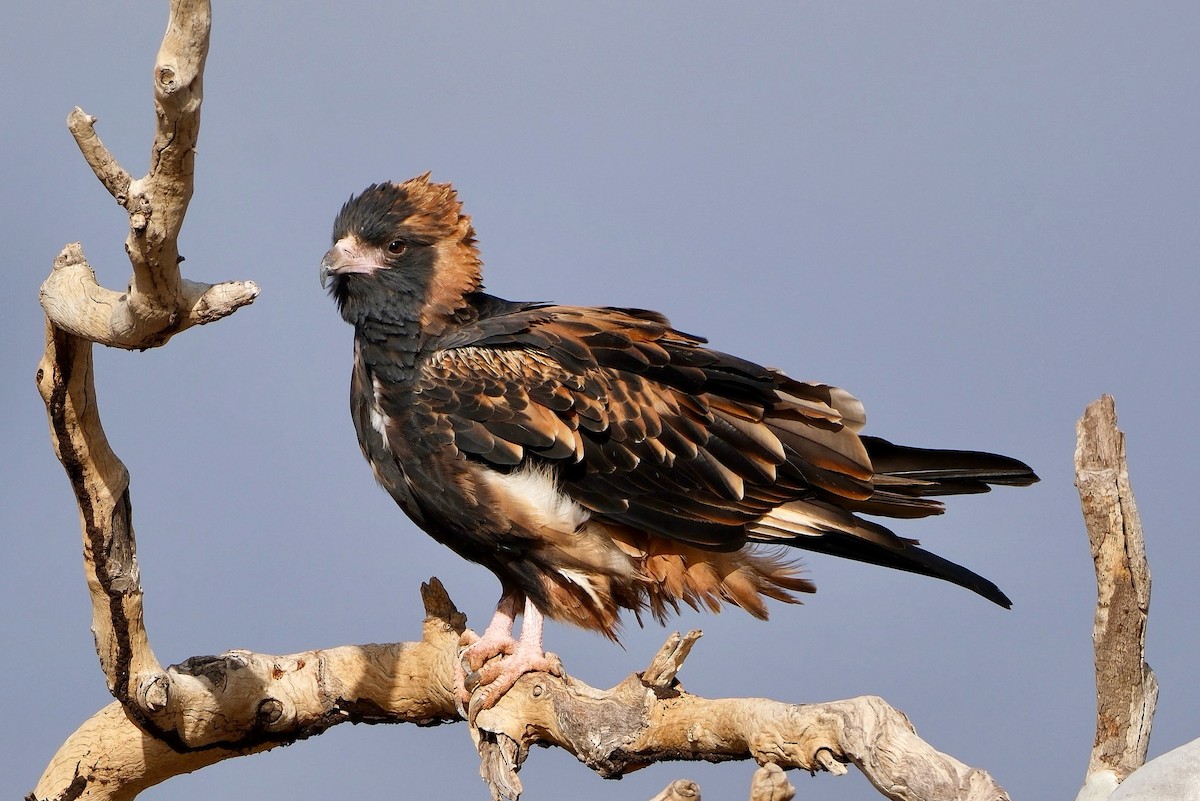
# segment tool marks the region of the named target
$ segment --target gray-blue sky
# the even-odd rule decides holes
[[[369,182],[431,172],[457,185],[480,233],[488,288],[501,296],[658,308],[723,349],[850,389],[867,404],[870,431],[910,444],[995,449],[1026,459],[1044,476],[1038,487],[956,500],[945,518],[902,525],[900,531],[996,580],[1016,602],[1007,613],[949,584],[815,556],[806,560],[820,591],[802,607],[775,607],[769,625],[739,613],[685,616],[675,625],[707,631],[681,677],[693,692],[811,701],[878,692],[907,713],[929,742],[992,773],[1018,798],[1072,797],[1085,767],[1093,726],[1090,632],[1094,587],[1071,474],[1075,419],[1101,391],[1116,395],[1155,578],[1149,649],[1163,686],[1152,754],[1196,737],[1194,577],[1200,570],[1189,504],[1197,427],[1197,308],[1200,304],[1200,66],[1196,4],[1044,3],[778,3],[430,4],[217,2],[194,199],[181,242],[187,276],[201,280],[254,278],[263,290],[256,305],[150,353],[97,352],[96,373],[106,431],[130,470],[150,636],[164,662],[239,646],[272,652],[418,636],[418,582],[437,574],[477,626],[490,614],[497,583],[421,535],[375,485],[356,448],[346,406],[351,333],[317,286],[316,269],[338,204]],[[3,315],[0,521],[8,547],[0,570],[9,676],[1,687],[0,784],[9,795],[26,793],[63,737],[108,699],[92,648],[76,516],[31,378],[43,338],[37,288],[64,242],[80,239],[104,284],[124,285],[123,216],[81,161],[62,121],[75,103],[99,117],[99,134],[133,173],[145,170],[152,124],[149,72],[166,17],[159,3],[22,3],[8,6],[0,32],[4,108],[0,192],[9,265]],[[463,728],[347,727],[290,748],[217,766],[159,787],[158,797],[196,799],[220,792],[300,799],[401,792],[428,797],[485,797]],[[529,799],[558,797],[568,781],[582,798],[647,798],[676,776],[698,779],[709,798],[744,797],[750,766],[667,765],[606,784],[558,752],[534,752],[523,774]],[[665,632],[630,629],[623,650],[593,635],[552,626],[547,640],[579,678],[604,686],[646,664]],[[872,797],[862,778],[794,777],[803,792],[829,799]]]

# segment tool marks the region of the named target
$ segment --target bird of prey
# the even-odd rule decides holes
[[[621,611],[662,619],[684,604],[694,608],[734,605],[761,619],[768,615],[764,597],[790,602],[815,588],[783,553],[790,546],[945,579],[1007,608],[1011,602],[992,582],[905,539],[868,517],[917,518],[942,512],[937,496],[988,491],[990,485],[1028,485],[1038,480],[1027,465],[1009,457],[980,452],[903,447],[860,432],[866,420],[861,402],[841,388],[791,379],[784,373],[708,347],[705,339],[677,330],[660,313],[638,309],[507,301],[483,292],[476,234],[451,185],[430,182],[428,174],[404,182],[373,184],[342,206],[319,271],[343,317],[355,329],[350,408],[361,448],[377,479],[420,528],[458,554],[493,571],[503,591],[492,622],[462,658],[491,705],[525,672],[554,668],[542,647],[543,615],[616,637]],[[516,615],[523,615],[520,640],[512,638]]]

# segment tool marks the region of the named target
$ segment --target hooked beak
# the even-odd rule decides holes
[[[325,255],[320,263],[319,276],[321,285],[324,289],[331,276],[351,274],[368,274],[383,268],[379,263],[368,258],[364,254],[363,249],[356,239],[349,237],[343,237]]]

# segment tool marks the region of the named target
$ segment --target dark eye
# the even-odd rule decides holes
[[[407,249],[407,244],[402,240],[392,240],[387,246],[388,253],[395,256],[402,254]]]

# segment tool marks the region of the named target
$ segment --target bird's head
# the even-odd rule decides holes
[[[322,285],[327,285],[345,319],[355,326],[373,318],[395,322],[416,317],[423,330],[436,333],[466,305],[465,296],[482,288],[480,261],[470,218],[464,214],[452,185],[431,183],[427,174],[399,183],[374,184],[345,203],[334,222],[332,245],[319,266]]]

